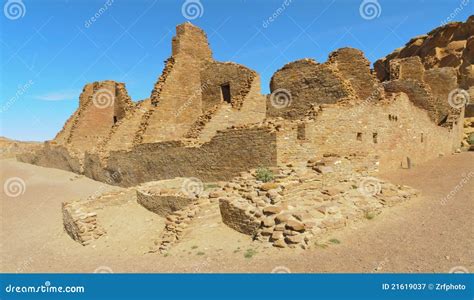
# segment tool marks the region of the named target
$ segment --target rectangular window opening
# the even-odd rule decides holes
[[[300,140],[305,140],[306,138],[305,125],[303,122],[302,124],[298,124],[297,131],[297,139]]]
[[[362,141],[362,134],[363,133],[359,132],[357,134],[357,138],[356,136],[357,141]]]
[[[231,103],[231,95],[230,84],[224,84],[222,85],[221,86],[221,90],[223,102],[224,101],[228,103]]]
[[[116,124],[118,120],[117,117],[118,116],[113,116],[113,124]]]
[[[378,142],[378,133],[373,133],[373,143],[377,144]]]

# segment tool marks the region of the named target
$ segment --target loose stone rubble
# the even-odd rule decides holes
[[[418,195],[418,191],[406,186],[397,186],[372,176],[376,171],[376,163],[371,166],[363,167],[365,159],[354,155],[346,157],[326,157],[321,160],[310,161],[307,166],[299,167],[288,166],[276,169],[274,181],[265,183],[256,179],[256,170],[244,173],[225,185],[221,192],[215,192],[219,195],[219,204],[223,222],[230,227],[240,232],[251,236],[256,240],[270,242],[276,247],[301,247],[305,249],[309,247],[311,241],[321,239],[329,232],[346,226],[352,222],[366,218],[371,218],[380,213],[382,209],[410,199]]]

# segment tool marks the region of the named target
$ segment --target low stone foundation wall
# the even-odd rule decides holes
[[[72,239],[84,245],[88,245],[91,241],[99,238],[106,233],[104,229],[97,223],[97,212],[85,212],[77,202],[69,204],[63,203],[62,207],[63,221],[64,228],[66,232]]]
[[[203,184],[199,182],[195,182],[191,179],[185,178],[177,178],[170,180],[166,180],[155,182],[151,182],[141,185],[137,190],[137,202],[150,211],[155,213],[163,217],[165,217],[192,204],[196,199],[196,191],[192,189],[202,190]],[[188,185],[192,185],[189,188]]]
[[[74,240],[85,246],[89,244],[93,241],[100,238],[106,234],[106,231],[100,223],[100,212],[104,207],[109,206],[121,205],[130,201],[135,201],[135,189],[128,189],[123,191],[101,193],[100,190],[94,195],[83,201],[64,202],[62,205],[63,225],[64,229],[69,236]]]
[[[261,214],[256,211],[255,207],[249,204],[245,199],[239,198],[229,199],[221,198],[219,201],[219,205],[223,223],[235,230],[242,233],[252,236],[256,234],[261,222],[260,220]]]
[[[308,162],[307,166],[299,167],[287,166],[275,170],[273,181],[266,183],[260,182],[255,170],[243,174],[225,185],[220,192],[220,210],[223,222],[232,229],[251,236],[258,240],[271,243],[276,247],[300,247],[305,249],[325,238],[333,231],[347,226],[356,221],[373,218],[381,212],[384,207],[391,206],[415,197],[418,192],[409,187],[394,185],[372,176],[378,172],[368,158],[332,156]],[[366,167],[360,165],[363,159],[367,162]]]

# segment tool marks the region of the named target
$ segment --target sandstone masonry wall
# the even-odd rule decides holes
[[[452,152],[456,138],[455,133],[445,128],[440,127],[433,123],[426,112],[414,106],[405,94],[395,96],[390,102],[382,102],[376,105],[360,105],[345,107],[334,105],[325,106],[314,120],[306,123],[304,140],[299,137],[295,126],[282,127],[277,134],[277,152],[279,165],[283,165],[293,162],[297,158],[300,163],[316,156],[321,157],[325,154],[332,153],[340,155],[346,155],[350,153],[363,153],[371,155],[378,155],[380,159],[380,170],[385,171],[402,167],[406,168],[436,157],[441,153],[448,154]]]
[[[328,64],[336,68],[344,78],[348,80],[355,91],[359,99],[364,100],[373,97],[374,92],[377,88],[379,81],[371,74],[370,63],[365,57],[362,51],[354,48],[342,48],[333,52],[329,55]]]
[[[203,93],[203,99],[217,99],[221,99],[221,102],[212,107],[208,112],[199,118],[191,128],[186,137],[197,139],[201,143],[210,141],[217,131],[236,126],[240,126],[245,124],[258,123],[264,120],[266,113],[266,107],[265,96],[261,94],[260,85],[260,77],[252,73],[251,81],[246,80],[242,82],[228,80],[224,82],[230,83],[231,93],[234,82],[237,87],[235,88],[236,96],[232,98],[232,102],[228,103],[224,101],[215,94],[216,90],[220,93],[220,84],[212,83],[209,87],[214,87],[214,91],[205,97]],[[240,76],[241,68],[238,68],[239,73],[235,73],[236,78]],[[205,90],[206,94],[211,88]],[[222,80],[227,77],[221,77]]]
[[[345,80],[342,76],[336,69],[325,64],[320,64],[311,59],[303,59],[288,64],[274,74],[271,80],[270,89],[272,93],[280,89],[283,89],[290,92],[291,96],[291,104],[286,105],[284,108],[275,107],[271,96],[267,100],[267,117],[283,117],[289,119],[299,119],[305,116],[306,112],[310,110],[311,106],[317,104],[332,103],[355,96],[355,92],[350,85],[349,81]]]
[[[190,127],[202,113],[201,95],[202,85],[200,71],[203,65],[207,62],[212,61],[212,54],[208,44],[206,34],[200,29],[189,23],[177,26],[176,35],[173,39],[172,48],[172,59],[168,60],[165,70],[152,93],[151,102],[154,106],[148,114],[144,115],[139,129],[135,137],[135,144],[156,142],[170,140],[177,140],[181,137],[188,131]]]
[[[277,161],[276,152],[276,140],[275,133],[265,128],[249,128],[247,129],[231,129],[220,132],[209,142],[196,147],[187,146],[181,142],[173,141],[138,145],[130,151],[114,151],[110,153],[105,165],[101,165],[99,157],[94,154],[86,154],[84,165],[84,174],[92,179],[103,181],[113,179],[113,184],[124,186],[132,186],[143,182],[182,177],[196,177],[204,181],[214,181],[230,179],[240,172],[258,166],[275,166]]]

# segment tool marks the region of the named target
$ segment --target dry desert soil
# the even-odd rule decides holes
[[[250,237],[234,231],[221,222],[217,206],[212,207],[193,223],[193,229],[165,255],[147,252],[163,228],[164,220],[135,203],[105,209],[101,216],[108,235],[87,246],[83,246],[74,241],[62,230],[61,202],[84,199],[95,193],[121,189],[68,172],[21,163],[12,159],[0,160],[2,186],[9,177],[20,177],[27,183],[24,193],[17,197],[8,197],[3,190],[0,203],[1,215],[0,242],[0,271],[25,273],[40,272],[61,272],[72,273],[113,272],[117,273],[134,272],[253,272],[268,273],[273,271],[294,272],[428,272],[445,273],[455,268],[474,272],[474,172],[474,152],[469,152],[439,158],[409,170],[401,170],[380,176],[395,183],[409,185],[422,191],[421,197],[385,210],[373,219],[363,221],[335,233],[327,243],[321,243],[308,250],[272,248],[258,242],[252,242]],[[452,197],[441,205],[441,200],[451,193]]]

